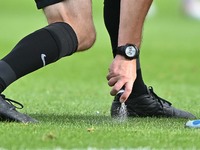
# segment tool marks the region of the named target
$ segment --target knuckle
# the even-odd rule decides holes
[[[128,87],[125,89],[127,93],[130,93],[132,90],[132,88]]]
[[[123,85],[118,83],[117,82],[114,86],[115,91],[119,91],[122,87]]]

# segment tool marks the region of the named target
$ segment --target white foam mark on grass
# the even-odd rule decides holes
[[[124,102],[120,104],[122,105],[121,106],[119,110],[118,117],[117,119],[121,122],[123,122],[127,120],[127,107]]]
[[[119,122],[123,122],[127,120],[127,105],[126,107],[125,102],[122,102],[117,115],[116,118]],[[124,93],[124,89],[120,89],[122,90],[118,91],[117,95],[121,94],[120,95],[120,96]]]

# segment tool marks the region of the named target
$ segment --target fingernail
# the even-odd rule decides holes
[[[124,103],[125,101],[125,100],[120,98],[120,103]]]

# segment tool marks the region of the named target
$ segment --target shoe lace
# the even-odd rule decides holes
[[[166,100],[163,99],[156,94],[154,93],[153,89],[154,88],[150,86],[148,89],[149,89],[150,93],[150,95],[160,103],[163,108],[163,104],[166,103],[171,106],[172,104]]]
[[[20,103],[11,99],[5,97],[5,95],[1,94],[0,95],[5,100],[10,104],[16,108],[18,109],[22,109],[23,108],[23,105]],[[17,104],[18,106],[15,105],[14,104]],[[15,103],[13,104],[13,103]]]

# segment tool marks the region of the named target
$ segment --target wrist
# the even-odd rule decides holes
[[[117,54],[114,59],[115,59],[116,62],[121,62],[122,63],[123,62],[132,63],[136,65],[136,61],[137,63],[136,59],[130,60],[121,55],[119,55]]]

